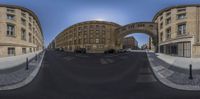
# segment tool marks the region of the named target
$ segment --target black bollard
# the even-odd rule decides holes
[[[193,79],[192,72],[192,64],[190,64],[189,67],[189,79],[192,80]]]
[[[26,70],[30,69],[29,68],[28,58],[26,58]]]

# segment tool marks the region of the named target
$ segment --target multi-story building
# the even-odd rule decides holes
[[[158,36],[159,52],[171,55],[185,57],[200,57],[200,5],[178,5],[180,6],[175,6],[166,8],[158,12],[153,19],[154,22],[158,24]]]
[[[87,21],[85,22],[78,23],[74,25],[73,25],[66,29],[57,36],[56,36],[55,40],[56,48],[61,48],[65,50],[66,51],[74,51],[75,49],[82,48],[86,48],[87,52],[90,53],[100,53],[107,49],[115,48],[116,39],[115,29],[120,27],[121,26],[115,23],[102,21]]]
[[[55,41],[54,39],[48,46],[48,49],[55,49],[56,48]]]
[[[127,37],[123,39],[123,48],[125,49],[129,48],[134,49],[138,49],[138,43],[136,39],[132,36],[131,37]]]
[[[43,36],[41,26],[38,18],[35,13],[28,9],[23,7],[12,5],[2,5],[1,3],[0,8],[0,57],[14,56],[17,55],[25,54],[31,52],[33,52],[44,49],[43,48]]]

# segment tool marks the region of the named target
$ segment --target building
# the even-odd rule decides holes
[[[48,49],[55,49],[56,48],[55,41],[54,39],[48,46]]]
[[[87,52],[90,53],[101,53],[105,50],[108,49],[115,48],[116,38],[117,40],[116,36],[115,29],[120,27],[121,26],[115,23],[102,21],[87,21],[85,22],[78,23],[74,25],[73,25],[66,29],[62,32],[55,38],[56,48],[61,48],[65,50],[65,51],[69,51],[73,52],[75,49],[82,48],[86,48]]]
[[[153,21],[158,24],[159,51],[159,52],[164,53],[170,55],[178,56],[183,57],[200,57],[200,5],[180,5],[178,6],[174,6],[166,8],[160,11],[154,16]]]
[[[123,49],[131,48],[132,49],[138,49],[138,43],[136,39],[132,36],[131,37],[127,37],[123,39]]]
[[[38,18],[35,13],[28,9],[23,7],[12,5],[7,5],[1,4],[0,7],[0,57],[4,57],[11,56],[19,55],[33,52],[38,51],[43,49],[43,38],[42,29]]]

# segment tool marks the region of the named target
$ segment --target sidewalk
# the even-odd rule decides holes
[[[189,59],[185,59],[187,60],[183,63],[180,64],[184,64],[182,65],[179,64],[180,60],[182,61],[184,60],[180,59],[182,58],[178,59],[178,63],[176,57],[172,58],[171,56],[167,56],[156,54],[152,52],[147,52],[148,59],[150,63],[152,69],[155,75],[158,79],[161,82],[167,86],[177,89],[183,90],[198,91],[200,90],[200,71],[197,66],[196,68],[195,66],[195,70],[193,72],[193,80],[189,79],[189,68],[188,64],[190,63],[187,63]],[[196,60],[192,61],[195,62],[196,62]],[[166,62],[164,61],[162,60],[166,60]],[[176,65],[178,66],[174,66],[174,64]],[[198,61],[197,63],[199,63]],[[161,58],[163,59],[160,59]],[[176,60],[173,60],[174,59]]]
[[[36,57],[34,56],[42,51],[37,51],[37,52],[25,54],[23,55],[14,56],[10,57],[6,57],[0,58],[0,70],[2,70],[12,68],[22,64],[25,62],[26,62],[26,58],[28,58],[30,60],[34,57]]]
[[[23,86],[24,86],[32,81],[35,77],[39,71],[40,68],[42,63],[45,52],[41,52],[40,54],[38,51],[38,54],[37,61],[34,56],[35,56],[35,54],[31,56],[30,53],[28,56],[32,58],[33,58],[33,59],[29,61],[29,67],[27,71],[26,68],[26,63],[21,63],[20,65],[14,66],[12,67],[15,68],[16,69],[8,68],[10,69],[4,69],[0,71],[0,90],[9,90],[19,88]],[[16,60],[20,60],[19,59],[13,58],[14,60],[13,61],[16,62]],[[14,67],[19,67],[21,68],[16,68]],[[27,55],[23,55],[23,57],[25,56]],[[8,61],[11,62],[12,62],[12,61]],[[21,55],[20,57],[22,57]],[[6,63],[5,61],[4,63]],[[2,64],[1,66],[3,66]]]
[[[196,70],[200,70],[200,58],[189,58],[179,57],[171,56],[159,53],[156,53],[157,57],[162,60],[166,62],[167,62],[167,63],[180,68],[187,69],[188,69],[190,64],[192,64],[193,69]]]

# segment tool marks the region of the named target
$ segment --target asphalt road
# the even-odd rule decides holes
[[[9,91],[0,91],[0,99],[200,99],[200,92],[182,91],[170,88],[162,84],[154,77],[152,72],[151,72],[148,60],[146,54],[141,52],[139,53],[133,53],[112,55],[96,54],[88,54],[84,55],[68,53],[61,52],[47,51],[44,58],[41,69],[39,73],[33,81],[28,85],[21,88]]]

